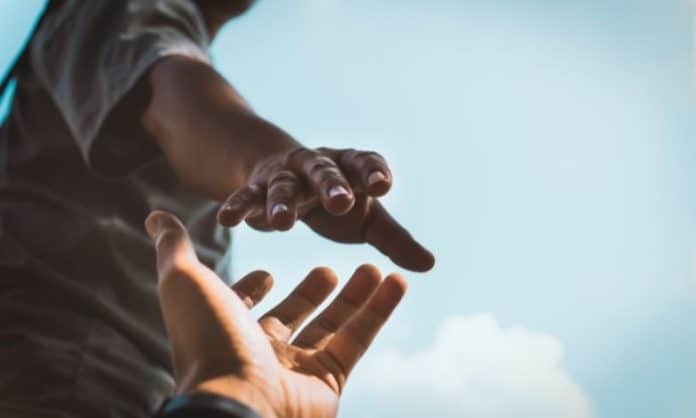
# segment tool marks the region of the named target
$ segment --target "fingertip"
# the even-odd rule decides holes
[[[168,230],[172,229],[179,230],[185,228],[179,219],[170,213],[160,210],[153,210],[148,216],[145,221],[145,229],[151,239],[155,240]]]
[[[217,220],[219,224],[225,227],[231,228],[236,226],[240,224],[242,220],[237,211],[228,206],[222,206],[218,211],[217,216]]]
[[[348,282],[341,291],[339,298],[352,305],[359,306],[363,304],[374,292],[378,288],[382,282],[382,277],[381,273],[377,267],[371,264],[364,264],[357,268]]]
[[[419,245],[417,251],[412,252],[408,257],[391,258],[397,265],[414,272],[423,273],[430,271],[435,266],[435,258],[432,253]]]
[[[386,277],[384,281],[383,286],[387,286],[393,295],[403,295],[407,292],[408,288],[408,284],[404,277],[397,273],[392,273]]]
[[[155,210],[150,213],[147,217],[144,223],[145,229],[148,235],[152,240],[156,240],[156,238],[159,234],[160,230],[160,221],[161,211]]]
[[[270,273],[266,273],[266,275],[263,280],[262,283],[262,289],[264,293],[266,293],[272,289],[275,283],[275,279],[273,277]]]
[[[338,279],[335,273],[330,269],[326,267],[317,267],[310,271],[302,281],[298,284],[293,293],[302,295],[302,296],[313,304],[318,305],[322,303],[325,299],[334,289],[338,283]]]
[[[257,270],[253,271],[242,278],[238,283],[245,282],[253,282],[261,284],[265,287],[269,287],[273,285],[274,281],[272,274],[264,270]]]
[[[425,249],[419,264],[415,271],[423,273],[427,272],[434,268],[436,261],[434,255]]]
[[[389,316],[400,302],[407,290],[407,284],[404,278],[397,274],[393,273],[388,276],[381,284],[368,303],[368,309],[377,314],[385,318]]]
[[[380,271],[376,266],[372,264],[367,263],[358,267],[354,272],[353,277],[357,278],[364,281],[369,281],[378,284],[382,281],[382,275]]]
[[[373,171],[368,177],[366,181],[366,192],[371,196],[375,197],[379,197],[383,196],[387,194],[391,188],[392,184],[391,178],[385,174],[381,171]]]
[[[339,281],[339,280],[335,272],[331,269],[327,267],[315,267],[306,277],[305,281],[310,282],[313,284],[321,283],[326,288],[332,289],[329,292],[335,288]]]
[[[294,225],[297,219],[297,212],[287,209],[285,210],[275,211],[271,215],[269,224],[275,229],[279,231],[286,231],[291,229]]]
[[[259,302],[272,288],[274,284],[274,280],[272,276],[269,272],[262,270],[257,270],[244,277],[240,282],[246,282],[250,289],[249,296],[252,302],[251,306]]]

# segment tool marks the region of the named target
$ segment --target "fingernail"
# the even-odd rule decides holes
[[[286,212],[290,209],[289,208],[286,204],[280,203],[273,205],[271,212],[271,216],[274,216],[282,212]]]
[[[387,179],[386,175],[380,171],[374,171],[369,175],[367,180],[368,186],[371,186],[377,183],[386,181]]]
[[[336,185],[330,189],[328,194],[330,199],[331,198],[332,198],[340,196],[349,195],[349,192],[344,186],[340,185]]]

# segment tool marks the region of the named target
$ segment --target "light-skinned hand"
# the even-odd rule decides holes
[[[300,331],[302,323],[328,296],[337,284],[337,278],[330,269],[316,268],[277,306],[256,321],[248,310],[270,290],[273,281],[266,272],[253,272],[229,289],[218,276],[198,261],[186,230],[178,219],[164,212],[153,212],[146,222],[147,231],[155,242],[159,275],[159,294],[164,321],[173,350],[173,361],[178,393],[206,392],[228,397],[248,405],[264,417],[335,417],[339,398],[349,374],[406,292],[406,283],[399,275],[390,275],[384,279],[375,267],[367,265],[360,267],[333,301],[313,320]]]

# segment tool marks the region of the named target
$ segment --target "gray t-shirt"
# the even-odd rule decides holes
[[[0,187],[0,415],[4,417],[147,417],[173,389],[168,347],[157,302],[155,260],[152,244],[144,232],[143,221],[151,209],[165,209],[178,215],[188,226],[201,259],[226,278],[229,231],[218,227],[215,218],[216,205],[180,185],[152,138],[148,137],[140,123],[149,93],[143,76],[156,60],[169,55],[185,55],[207,62],[208,34],[202,17],[193,0],[67,0],[58,2],[38,30],[18,74],[16,91],[10,115],[0,130],[0,139],[9,142],[8,174]]]

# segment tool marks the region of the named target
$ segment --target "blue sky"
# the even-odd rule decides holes
[[[430,2],[410,0],[305,0],[290,2],[261,0],[251,13],[227,26],[212,47],[216,65],[258,111],[310,146],[359,147],[381,151],[392,164],[397,184],[384,203],[439,259],[434,271],[423,275],[406,273],[411,292],[348,385],[341,415],[362,418],[423,416],[420,411],[433,410],[443,418],[693,417],[696,409],[696,168],[693,31],[688,1],[606,0],[565,1],[441,0]],[[359,264],[372,261],[385,273],[399,270],[369,247],[330,244],[301,227],[284,234],[261,234],[241,227],[236,236],[234,269],[239,273],[263,267],[276,275],[277,290],[265,306],[277,300],[314,265],[329,265],[345,278]],[[38,3],[1,1],[0,16],[10,35],[0,40],[0,60],[7,63]]]

